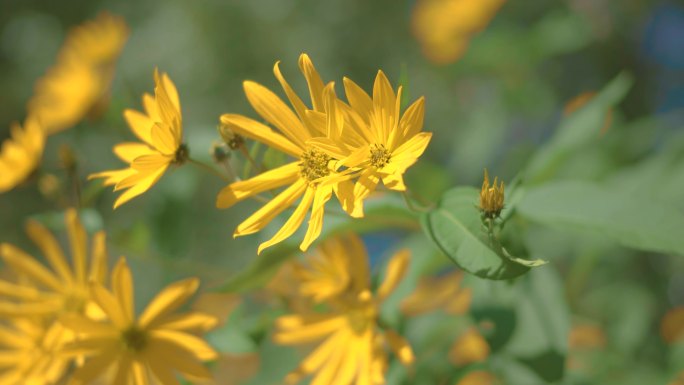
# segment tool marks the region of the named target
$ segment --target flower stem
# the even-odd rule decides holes
[[[409,195],[409,191],[407,189],[406,191],[402,191],[401,194],[404,199],[406,203],[408,208],[412,211],[420,213],[424,213],[429,212],[434,208],[434,204],[424,205],[418,205],[414,203]]]
[[[227,176],[223,174],[214,168],[202,162],[196,160],[192,158],[188,157],[187,161],[196,166],[217,176],[223,180],[224,181],[229,183],[234,181],[233,180]]]

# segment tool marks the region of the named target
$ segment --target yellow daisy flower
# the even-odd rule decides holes
[[[135,317],[134,291],[132,274],[123,256],[116,265],[111,277],[112,291],[108,290],[98,283],[91,284],[91,296],[107,316],[107,322],[99,322],[80,315],[67,315],[61,318],[61,322],[76,333],[78,340],[64,349],[65,356],[86,355],[85,363],[74,371],[71,382],[76,385],[88,384],[113,368],[114,374],[112,385],[148,385],[157,381],[163,385],[179,385],[174,371],[198,379],[208,379],[212,376],[200,362],[218,358],[216,353],[204,340],[194,335],[208,330],[216,325],[216,318],[199,312],[173,313],[195,293],[200,280],[193,278],[173,283],[162,290],[147,306],[139,317]]]
[[[52,134],[73,126],[89,114],[97,111],[107,101],[107,93],[113,79],[115,64],[128,37],[128,28],[122,18],[108,13],[101,13],[94,19],[74,28],[68,35],[58,55],[57,63],[36,83],[34,96],[28,103],[29,114],[39,116],[47,133]]]
[[[386,188],[398,191],[406,191],[403,179],[404,172],[415,163],[425,150],[433,133],[422,132],[424,113],[424,97],[419,98],[400,116],[401,86],[396,95],[384,73],[380,70],[375,79],[372,98],[350,79],[344,78],[345,93],[351,109],[340,103],[346,116],[344,128],[325,138],[315,138],[308,142],[332,157],[342,160],[336,166],[346,166],[349,172],[357,171],[360,177],[354,187],[354,200],[353,208],[344,208],[354,217],[363,217],[363,200],[374,191],[381,179]]]
[[[64,216],[72,253],[72,265],[68,263],[55,237],[40,222],[29,220],[26,226],[26,232],[40,250],[50,266],[48,268],[20,249],[8,243],[0,244],[0,257],[6,266],[23,279],[16,282],[0,280],[0,294],[3,298],[0,302],[0,314],[7,316],[42,316],[48,319],[53,318],[59,313],[72,312],[97,314],[89,297],[89,282],[103,282],[106,276],[107,260],[105,233],[101,231],[95,234],[93,238],[90,262],[88,260],[88,243],[87,234],[80,221],[76,210],[70,208]]]
[[[12,189],[27,179],[32,172],[37,168],[42,158],[45,142],[45,134],[39,122],[33,116],[26,119],[23,129],[19,124],[13,125],[10,130],[11,137],[3,142],[0,151],[0,193],[8,191]]]
[[[418,0],[412,12],[412,32],[421,45],[423,52],[428,59],[437,64],[446,64],[454,62],[463,56],[473,35],[484,29],[506,0],[481,0],[477,1],[465,0]]]
[[[281,74],[278,62],[274,67],[274,73],[286,93],[294,112],[275,94],[260,84],[246,80],[243,85],[248,100],[256,112],[267,122],[276,128],[279,132],[253,119],[238,114],[225,114],[221,116],[222,127],[242,136],[256,140],[293,157],[294,161],[246,180],[235,182],[222,189],[217,198],[216,204],[218,208],[229,208],[238,202],[257,194],[284,186],[290,185],[238,226],[234,233],[235,237],[254,233],[261,230],[280,213],[302,198],[291,216],[273,237],[259,246],[258,254],[264,249],[288,238],[301,226],[310,207],[311,213],[305,237],[299,247],[305,251],[321,232],[325,203],[331,198],[332,192],[336,192],[341,201],[351,198],[352,187],[349,181],[328,184],[320,182],[336,174],[329,155],[307,144],[310,139],[326,135],[332,114],[327,113],[331,108],[329,95],[332,89],[332,83],[325,86],[309,57],[303,53],[299,59],[299,66],[307,82],[313,107],[309,109],[292,89]]]
[[[311,385],[385,384],[384,373],[387,367],[387,349],[391,349],[403,364],[411,364],[415,358],[406,340],[393,331],[380,329],[378,317],[380,304],[388,297],[403,277],[410,258],[408,250],[402,250],[392,257],[387,268],[386,277],[373,296],[371,292],[367,253],[360,239],[354,234],[338,240],[332,241],[325,247],[338,249],[334,253],[325,252],[314,258],[330,259],[326,263],[316,262],[309,265],[311,279],[305,279],[301,284],[308,288],[303,293],[313,293],[309,289],[316,287],[327,293],[325,303],[329,309],[327,313],[308,312],[283,316],[277,319],[274,340],[278,344],[295,345],[319,342],[318,346],[306,357],[296,370],[288,375],[286,382],[291,384],[299,382],[302,378],[315,373]],[[350,281],[346,284],[340,285],[335,276],[326,269],[340,262],[334,260],[341,255],[345,256],[344,266]],[[325,282],[330,279],[336,282]]]
[[[188,154],[186,146],[182,144],[182,119],[180,101],[176,87],[166,73],[161,74],[155,69],[154,75],[155,83],[155,97],[148,94],[143,94],[144,113],[129,109],[124,111],[124,115],[132,131],[143,143],[133,142],[127,142],[116,145],[113,150],[120,159],[129,164],[128,168],[117,170],[106,171],[90,175],[88,179],[99,178],[105,178],[104,185],[114,185],[114,191],[127,189],[114,203],[114,209],[147,191],[158,181],[171,164],[181,165],[187,158]]]
[[[14,319],[7,322],[0,326],[0,384],[7,385],[42,385],[55,384],[65,373],[69,360],[59,357],[55,354],[63,342],[64,328],[58,323],[53,323],[47,327],[34,320],[18,320]]]

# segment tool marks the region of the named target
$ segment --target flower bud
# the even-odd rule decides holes
[[[219,128],[219,132],[224,141],[228,147],[232,150],[238,149],[244,145],[244,138],[240,135],[234,132],[229,126],[225,124],[221,124]]]
[[[484,171],[484,179],[480,194],[480,202],[479,207],[485,218],[490,219],[498,218],[504,206],[504,184],[502,180],[497,187],[498,178],[495,178],[492,186],[490,188],[488,173],[486,169]]]

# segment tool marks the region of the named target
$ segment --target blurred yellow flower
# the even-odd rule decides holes
[[[14,319],[4,322],[0,327],[0,383],[4,385],[48,385],[57,383],[66,371],[69,361],[57,355],[58,350],[63,342],[64,328],[58,323],[53,323],[47,326],[36,320],[24,319]]]
[[[55,133],[73,126],[89,114],[98,112],[107,99],[107,94],[114,75],[115,63],[121,52],[128,37],[128,28],[122,18],[108,13],[101,13],[94,19],[72,29],[68,35],[58,55],[57,62],[43,77],[36,82],[34,95],[28,103],[28,113],[40,117],[47,134]]]
[[[660,328],[660,333],[664,341],[669,344],[673,344],[680,340],[684,340],[684,307],[678,307],[670,310],[662,317]]]
[[[106,171],[90,175],[88,179],[99,178],[105,178],[104,185],[114,185],[114,191],[127,190],[114,202],[114,209],[147,191],[158,181],[170,165],[174,164],[179,165],[186,161],[188,156],[187,148],[182,143],[182,121],[180,101],[176,87],[166,73],[161,74],[155,69],[154,75],[155,83],[155,96],[145,93],[143,97],[144,113],[129,109],[124,111],[124,115],[132,131],[143,143],[135,142],[127,142],[116,145],[113,150],[120,159],[129,164],[129,168]]]
[[[500,384],[496,377],[492,374],[485,371],[478,370],[470,372],[461,378],[455,385],[491,385]]]
[[[38,166],[42,158],[45,142],[45,134],[38,120],[32,117],[28,117],[25,122],[23,128],[18,124],[14,124],[10,130],[11,137],[3,142],[0,151],[0,193],[8,191],[12,189],[27,179]]]
[[[448,314],[459,315],[465,314],[469,310],[472,299],[472,289],[460,286],[464,275],[463,271],[455,271],[439,277],[428,277],[421,279],[413,293],[402,300],[400,309],[405,316],[415,316],[439,310],[441,310]]]
[[[360,239],[354,235],[349,235],[341,239],[326,242],[326,251],[315,256],[309,266],[309,274],[302,276],[303,294],[325,299],[327,313],[318,313],[310,311],[283,316],[277,319],[274,340],[277,344],[295,345],[319,342],[318,346],[308,355],[295,371],[287,376],[286,383],[298,383],[302,378],[315,373],[312,384],[346,385],[351,384],[385,384],[384,375],[387,368],[387,349],[391,349],[403,364],[408,365],[414,361],[413,352],[407,341],[393,331],[381,328],[378,318],[379,306],[391,293],[401,280],[409,263],[410,257],[408,250],[400,250],[389,262],[384,280],[373,295],[370,288],[370,277],[367,253]],[[334,265],[336,270],[343,265],[349,282],[341,284],[334,272],[326,270]],[[316,287],[327,294],[321,297],[314,294]],[[344,255],[344,261],[339,260]]]
[[[327,137],[311,139],[311,143],[333,158],[339,160],[337,167],[347,167],[347,175],[360,176],[354,187],[354,202],[341,200],[344,209],[354,217],[363,217],[363,200],[374,191],[381,179],[386,188],[397,191],[406,191],[403,176],[404,172],[415,163],[425,150],[433,133],[422,132],[424,113],[424,97],[419,98],[401,116],[400,109],[402,87],[399,87],[396,95],[384,73],[380,70],[375,79],[372,98],[355,83],[348,78],[344,79],[345,92],[349,105],[342,103],[335,104],[344,114],[336,120],[342,128],[335,131],[329,130]]]
[[[498,218],[504,207],[505,193],[504,183],[502,180],[499,185],[497,176],[495,178],[492,185],[490,187],[488,172],[485,168],[483,183],[481,188],[479,204],[479,208],[484,216],[486,218],[491,219]]]
[[[449,353],[449,360],[455,365],[460,367],[470,364],[484,361],[488,358],[490,351],[488,343],[476,328],[472,327],[465,332],[461,334],[451,347]]]
[[[106,289],[99,283],[93,283],[90,288],[93,299],[107,316],[107,322],[99,322],[86,317],[72,314],[63,316],[61,322],[77,334],[77,341],[63,348],[64,356],[86,355],[85,362],[73,372],[72,383],[78,385],[87,384],[101,376],[110,368],[115,369],[112,384],[148,385],[156,380],[163,385],[178,385],[174,371],[198,379],[208,379],[212,376],[200,362],[217,359],[217,353],[203,340],[193,334],[205,332],[215,326],[217,320],[212,316],[197,312],[175,313],[197,290],[200,281],[193,278],[173,283],[161,291],[148,305],[139,317],[135,317],[134,291],[132,274],[123,256],[117,264],[112,274],[112,291]]]
[[[466,50],[472,36],[484,29],[495,15],[499,8],[504,4],[506,0],[418,0],[412,12],[412,32],[421,45],[424,54],[428,59],[437,64],[445,64],[452,63],[459,59]]]
[[[257,113],[267,122],[277,128],[279,132],[253,119],[238,114],[225,114],[221,116],[221,128],[250,139],[256,140],[293,157],[294,161],[246,180],[232,183],[219,192],[216,203],[217,207],[223,209],[231,207],[238,202],[263,192],[290,185],[238,226],[234,233],[235,237],[259,232],[280,213],[296,203],[297,199],[302,198],[291,216],[271,239],[258,245],[258,253],[267,248],[288,238],[302,225],[307,213],[311,209],[308,227],[300,248],[305,251],[321,232],[325,205],[335,190],[340,200],[351,199],[352,186],[349,180],[332,183],[321,182],[336,175],[329,155],[307,144],[310,139],[325,135],[328,123],[330,104],[325,98],[332,88],[332,84],[325,86],[309,57],[303,53],[299,59],[299,66],[308,84],[313,107],[309,109],[292,89],[281,74],[278,62],[274,67],[274,72],[295,111],[294,112],[274,93],[258,83],[246,80],[243,85],[247,99]]]
[[[0,279],[0,294],[3,298],[0,302],[0,315],[13,317],[26,316],[41,316],[49,320],[55,318],[58,314],[72,312],[98,314],[89,298],[89,282],[103,282],[106,276],[107,260],[105,234],[102,230],[93,236],[91,256],[88,262],[88,239],[86,231],[80,221],[76,210],[70,208],[65,215],[65,222],[72,255],[72,263],[67,262],[61,247],[53,235],[37,221],[29,220],[26,226],[26,231],[30,239],[38,246],[49,265],[50,269],[20,249],[10,244],[4,243],[0,244],[0,257],[4,263],[18,278],[15,283]]]

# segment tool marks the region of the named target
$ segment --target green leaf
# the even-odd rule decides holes
[[[514,257],[508,254],[504,248],[491,243],[487,236],[480,219],[480,213],[476,206],[478,199],[478,191],[471,187],[459,187],[446,192],[436,209],[423,216],[422,221],[424,232],[436,243],[439,248],[461,268],[482,278],[498,280],[512,278],[526,273],[530,267],[538,266],[546,262],[540,260],[532,261]]]
[[[574,181],[562,181],[529,189],[516,208],[517,212],[528,219],[548,225],[572,230],[585,231],[599,234],[624,246],[643,250],[684,255],[684,239],[681,235],[681,230],[684,226],[684,215],[673,207],[650,200],[639,199],[629,194],[603,188],[593,183]]]
[[[524,179],[526,183],[537,183],[553,176],[558,168],[568,157],[588,143],[597,139],[601,128],[605,124],[605,120],[609,110],[622,100],[631,86],[633,80],[631,76],[625,73],[621,73],[583,107],[562,120],[553,138],[535,154],[525,170]]]

